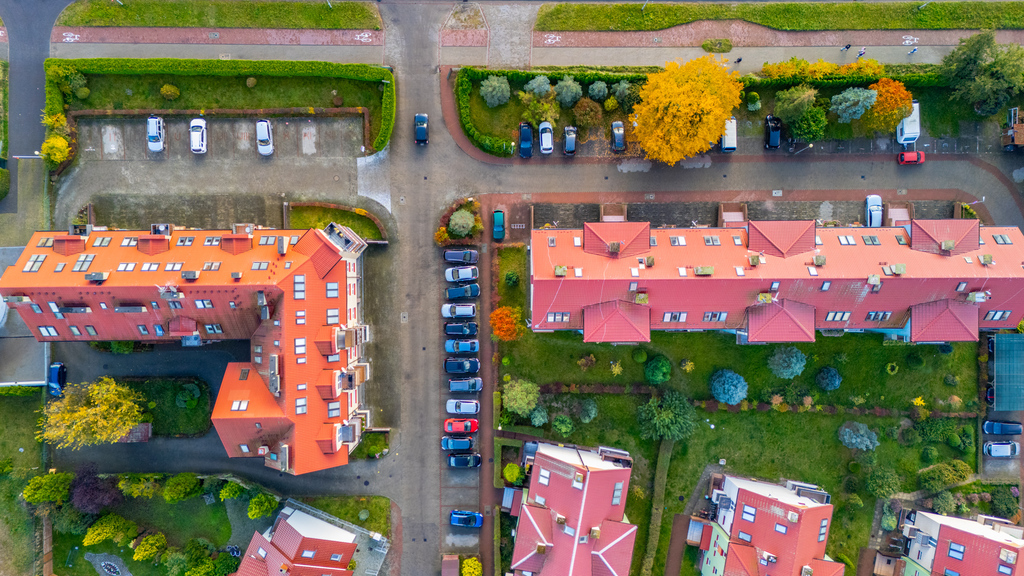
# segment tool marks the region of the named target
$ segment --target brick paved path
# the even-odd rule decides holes
[[[51,43],[110,43],[133,44],[202,44],[225,45],[294,45],[317,46],[383,46],[385,32],[376,30],[331,30],[283,29],[198,28],[132,27],[54,27],[51,34]]]

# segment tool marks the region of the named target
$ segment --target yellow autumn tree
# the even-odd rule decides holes
[[[870,130],[886,133],[894,132],[901,121],[911,114],[913,97],[901,82],[887,78],[883,78],[869,86],[869,90],[875,90],[877,94],[875,102],[862,117],[865,126]]]
[[[689,62],[667,62],[665,71],[650,75],[640,94],[641,102],[636,105],[631,119],[635,122],[634,135],[649,159],[656,160],[672,165],[680,160],[705,152],[723,136],[726,121],[734,108],[740,104],[741,83],[736,80],[740,75],[725,68],[726,59],[709,55]]]
[[[75,449],[96,444],[115,442],[126,434],[134,426],[141,422],[143,395],[124,385],[120,384],[105,376],[93,383],[68,384],[61,398],[46,404],[41,421],[42,430],[37,437],[61,448],[69,447]]]

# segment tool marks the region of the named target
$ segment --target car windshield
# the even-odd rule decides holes
[[[160,140],[159,139],[158,135],[154,132],[153,132],[149,134],[148,139],[151,142],[157,142]]]
[[[202,132],[202,127],[197,125],[191,127],[191,131],[194,133],[198,133]]]

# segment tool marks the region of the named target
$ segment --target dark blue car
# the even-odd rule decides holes
[[[519,126],[519,153],[521,158],[531,158],[533,153],[533,135],[532,126],[526,122],[521,122]]]
[[[481,528],[483,521],[483,515],[479,513],[475,512],[459,510],[453,510],[450,514],[450,525],[455,526],[474,528]]]
[[[62,395],[66,384],[67,374],[66,366],[60,362],[55,362],[50,365],[48,373],[47,382],[49,393],[53,396],[58,397]]]

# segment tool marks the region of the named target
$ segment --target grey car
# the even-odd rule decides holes
[[[882,218],[883,210],[881,197],[878,195],[868,195],[866,198],[866,211],[867,227],[873,228],[882,226]]]

